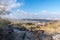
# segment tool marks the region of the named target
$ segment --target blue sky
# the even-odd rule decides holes
[[[25,4],[21,9],[25,10],[25,11],[37,13],[43,10],[54,11],[59,11],[60,7],[60,0],[25,0]],[[20,0],[18,0],[18,1],[19,1]]]
[[[13,1],[13,4],[16,3],[16,4],[20,4],[20,5],[17,5],[17,6],[15,5],[14,8],[10,8],[15,10],[12,10],[12,13],[10,15],[6,15],[6,16],[10,16],[10,18],[21,18],[21,19],[27,19],[27,18],[29,19],[29,18],[32,18],[32,19],[40,19],[40,18],[60,18],[60,0],[15,0],[15,2]],[[10,0],[9,0],[10,1]],[[12,5],[12,4],[11,4]],[[16,7],[15,7],[16,6]]]

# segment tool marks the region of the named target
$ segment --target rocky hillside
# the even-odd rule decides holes
[[[60,40],[59,38],[60,38],[60,21],[50,22],[46,24],[45,26],[42,26],[39,24],[39,25],[36,25],[31,23],[17,23],[15,22],[15,23],[13,23],[12,25],[8,25],[12,22],[9,21],[8,20],[0,19],[0,40]],[[28,27],[28,26],[33,26],[30,28],[31,30],[27,29],[26,27]],[[38,30],[36,30],[37,28]],[[23,25],[25,25],[23,26]],[[36,24],[37,24],[37,23]],[[33,29],[33,30],[32,29]],[[35,29],[35,30],[34,29]],[[34,30],[34,31],[33,30]]]
[[[31,31],[27,30],[29,31],[25,30],[26,31],[16,29],[11,27],[9,28],[10,27],[6,28],[0,28],[0,40],[52,40],[52,36],[50,35],[45,34],[44,31],[40,30],[41,31]],[[24,29],[23,27],[22,29]],[[20,29],[21,29],[21,28],[20,27]]]

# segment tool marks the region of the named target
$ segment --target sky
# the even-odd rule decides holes
[[[7,7],[7,11],[8,9],[11,13],[8,15],[4,15],[3,17],[11,18],[14,19],[12,18],[17,19],[38,19],[45,18],[43,19],[47,18],[51,18],[54,19],[55,18],[59,18],[60,20],[60,0],[2,0],[4,1],[0,0],[1,2],[5,2],[5,4],[9,5]],[[7,4],[7,2],[8,2],[8,3]]]

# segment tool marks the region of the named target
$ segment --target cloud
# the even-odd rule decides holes
[[[30,13],[23,10],[18,9],[16,8],[20,8],[22,5],[22,3],[21,2],[17,2],[17,0],[0,0],[1,3],[2,1],[2,5],[0,5],[0,6],[3,10],[3,8],[6,8],[6,10],[10,11],[13,10],[12,12],[10,13],[12,14],[1,16],[4,17],[14,19],[30,19],[28,18],[32,19],[36,19],[45,18],[59,18],[60,17],[60,13],[55,12],[51,12],[47,10],[42,10],[38,13]],[[12,9],[16,9],[14,10]],[[1,9],[0,9],[0,10],[1,10]]]
[[[22,2],[21,3],[20,2],[17,2],[17,0],[0,0],[0,12],[2,14],[1,12],[3,12],[4,14],[6,14],[6,12],[8,13],[9,12],[11,13],[9,15],[5,15],[1,17],[7,17],[8,18],[8,16],[10,16],[10,18],[17,18],[15,16],[16,13],[18,14],[17,11],[16,11],[16,13],[15,12],[14,10],[16,10],[17,8],[20,8],[22,6]],[[6,12],[2,11],[5,10]],[[15,9],[13,10],[13,9]],[[3,9],[3,10],[2,9]]]
[[[14,19],[29,19],[30,18],[31,19],[36,18],[37,13],[36,15],[36,13],[31,13],[18,9],[16,11],[11,14],[2,16],[4,17]]]
[[[56,18],[60,18],[59,14],[60,16],[60,13],[59,13],[55,11],[54,11],[42,10],[41,12],[40,10],[40,14],[39,12],[38,19],[39,17],[42,18],[50,18],[55,19]]]
[[[57,14],[57,12],[50,12],[53,14]]]
[[[18,2],[16,1],[18,0],[0,0],[0,2],[4,4],[5,6],[6,4],[6,9],[9,10],[17,8],[21,6],[22,4]]]
[[[40,12],[44,13],[48,13],[48,11],[47,10],[43,10]]]
[[[15,19],[30,19],[28,18],[32,19],[36,19],[45,18],[43,19],[47,18],[46,19],[59,18],[60,17],[58,12],[58,15],[57,12],[51,12],[47,11],[47,10],[43,12],[44,11],[40,11],[40,13],[31,13],[18,9],[16,11],[9,15],[7,15],[3,16],[8,18]]]

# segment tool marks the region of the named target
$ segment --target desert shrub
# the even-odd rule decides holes
[[[26,23],[26,25],[35,25],[32,23]]]
[[[11,22],[10,21],[6,19],[1,19],[0,17],[0,27],[7,27],[9,23],[10,25]]]

